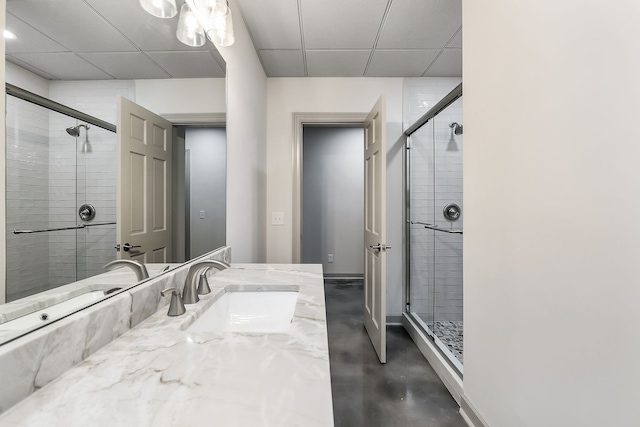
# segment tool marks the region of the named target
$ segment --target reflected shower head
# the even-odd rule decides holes
[[[456,122],[453,122],[449,124],[449,127],[452,128],[455,135],[462,135],[463,133],[463,125]]]
[[[70,136],[77,137],[80,135],[80,128],[84,127],[86,131],[87,130],[90,128],[86,125],[82,124],[74,127],[72,127],[66,128],[66,131]]]
[[[66,129],[66,132],[70,135],[74,137],[78,137],[79,135],[79,129],[76,125],[76,127],[70,127]]]

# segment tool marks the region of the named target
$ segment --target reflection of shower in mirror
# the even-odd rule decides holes
[[[72,127],[66,128],[66,132],[70,135],[74,137],[79,137],[80,133],[80,128],[85,127],[85,140],[81,148],[81,152],[85,153],[87,152],[91,152],[91,147],[89,142],[88,135],[89,126],[83,124]]]
[[[449,124],[449,127],[454,131],[452,132],[456,135],[462,135],[463,133],[463,125],[456,122],[453,122]]]

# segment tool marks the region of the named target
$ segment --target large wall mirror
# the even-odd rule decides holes
[[[5,40],[6,58],[6,82],[95,119],[115,126],[117,120],[116,97],[124,96],[154,111],[173,122],[174,156],[174,253],[171,262],[148,269],[151,276],[161,274],[173,264],[197,257],[225,244],[225,176],[226,138],[224,124],[224,90],[225,62],[213,44],[208,41],[203,47],[188,47],[174,36],[179,18],[160,19],[147,14],[135,0],[60,0],[53,2],[34,0],[7,0],[6,5],[6,28],[17,37]],[[116,154],[117,135],[109,126],[98,126],[84,119],[8,94],[6,98],[6,214],[7,274],[0,301],[24,308],[30,299],[46,305],[42,295],[53,295],[52,291],[105,272],[104,265],[118,257],[116,250],[116,176],[118,169]],[[13,317],[0,310],[0,327]],[[123,269],[122,275],[130,275],[132,285],[139,279],[130,271]]]

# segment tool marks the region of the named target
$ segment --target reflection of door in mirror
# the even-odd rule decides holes
[[[129,259],[143,263],[162,263],[172,261],[172,147],[172,123],[125,98],[118,97],[118,160],[117,244],[120,248],[118,258]]]
[[[6,301],[9,302],[103,272],[102,266],[115,258],[113,247],[115,243],[115,215],[116,137],[112,132],[15,97],[7,95],[6,192],[7,260]],[[95,209],[95,217],[82,219],[79,210],[82,205],[89,205]]]

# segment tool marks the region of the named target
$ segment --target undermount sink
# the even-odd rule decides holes
[[[245,286],[227,286],[223,295],[192,324],[186,330],[190,332],[234,332],[257,333],[277,333],[286,332],[291,325],[298,294],[298,287],[287,286],[283,287]]]

